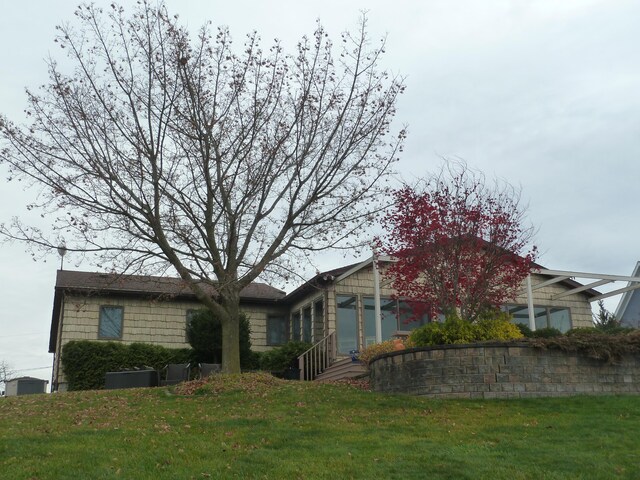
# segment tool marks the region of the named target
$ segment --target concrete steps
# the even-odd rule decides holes
[[[349,357],[335,362],[321,374],[316,377],[315,381],[323,381],[338,380],[346,378],[355,378],[368,375],[368,370],[360,361],[354,361]]]

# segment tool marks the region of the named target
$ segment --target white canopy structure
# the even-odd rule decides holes
[[[622,286],[606,293],[600,293],[589,298],[590,302],[598,301],[603,299],[621,294],[640,288],[640,276],[632,276],[603,274],[586,272],[553,270],[541,268],[532,271],[535,273],[550,277],[549,279],[532,285],[530,274],[527,280],[527,294],[529,313],[529,325],[532,330],[535,330],[535,321],[533,313],[533,297],[532,292],[536,290],[552,284],[569,280],[581,279],[594,280],[588,283],[582,284],[578,284],[573,288],[567,290],[552,297],[551,300],[556,300],[570,295],[599,287],[607,284],[621,282],[626,282],[626,286]]]

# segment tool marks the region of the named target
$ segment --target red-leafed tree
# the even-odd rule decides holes
[[[424,181],[416,189],[407,186],[395,191],[395,204],[384,220],[384,227],[387,233],[380,249],[398,260],[387,270],[398,296],[414,302],[416,306],[427,305],[431,314],[447,314],[455,312],[465,319],[473,320],[486,308],[498,306],[514,297],[532,267],[537,251],[536,246],[530,246],[534,229],[524,223],[524,209],[520,205],[519,191],[508,184],[497,181],[487,186],[484,175],[470,169],[463,163],[447,163],[438,174]]]

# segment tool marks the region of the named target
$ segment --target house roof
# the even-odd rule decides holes
[[[64,291],[88,295],[106,295],[111,294],[141,297],[163,297],[167,299],[182,300],[196,300],[195,294],[190,290],[188,283],[179,278],[104,273],[58,270],[56,280],[49,346],[49,353],[55,352],[58,327]],[[263,283],[254,282],[243,289],[240,294],[241,303],[269,303],[280,302],[287,293]],[[202,284],[204,291],[213,296],[216,292],[215,287],[208,284]]]
[[[73,291],[118,293],[127,294],[150,295],[154,296],[161,295],[195,298],[195,294],[191,291],[187,282],[179,278],[170,277],[144,276],[59,270],[56,279],[56,289],[64,289]],[[285,292],[263,283],[253,282],[240,292],[241,300],[279,300],[285,296]],[[203,284],[202,288],[210,295],[215,295],[217,290],[211,285]]]
[[[312,278],[288,294],[284,300],[288,303],[292,303],[308,294],[309,292],[320,289],[332,282],[346,272],[362,264],[364,262],[358,262],[323,272],[319,272]]]
[[[624,292],[617,307],[615,312],[615,316],[617,320],[622,320],[624,316],[628,306],[632,298],[639,290],[629,290]],[[632,273],[632,277],[640,277],[640,261],[638,261]],[[630,286],[633,284],[629,281],[628,286]]]

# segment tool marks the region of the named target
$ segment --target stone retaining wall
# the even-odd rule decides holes
[[[370,365],[370,379],[372,388],[376,391],[392,393],[404,393],[439,398],[513,398],[611,394],[640,394],[640,356],[625,357],[618,363],[612,364],[573,353],[535,348],[527,344],[517,343],[508,345],[496,343],[477,345],[453,345],[417,348],[386,354],[374,360]]]

